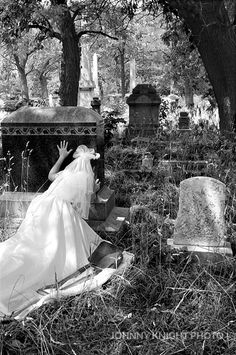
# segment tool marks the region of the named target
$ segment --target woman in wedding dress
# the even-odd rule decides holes
[[[98,159],[99,155],[92,150],[83,145],[78,147],[73,155],[74,159],[63,171],[59,171],[62,163],[71,151],[67,149],[67,144],[64,140],[58,147],[59,153],[59,158],[49,173],[49,178],[52,182],[48,190],[33,200],[28,209],[25,218],[14,236],[0,244],[0,316],[11,315],[27,306],[31,300],[37,299],[38,295],[37,290],[42,289],[48,285],[54,285],[71,275],[84,266],[88,265],[88,258],[102,240],[89,226],[85,221],[88,217],[91,196],[95,189],[99,187],[99,183],[94,181],[94,176],[90,162],[91,159]]]

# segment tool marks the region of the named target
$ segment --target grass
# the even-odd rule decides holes
[[[122,234],[114,236],[104,233],[100,235],[135,254],[133,266],[123,275],[113,277],[100,290],[54,301],[33,312],[23,321],[1,322],[0,327],[0,355],[73,354],[91,355],[100,354],[122,355],[181,354],[186,355],[199,354],[232,354],[236,352],[236,322],[235,318],[236,304],[235,282],[236,278],[235,258],[226,258],[217,263],[200,263],[197,257],[178,251],[168,249],[166,241],[173,233],[173,222],[177,214],[178,206],[179,182],[190,174],[182,166],[171,171],[163,167],[159,167],[154,159],[155,168],[152,173],[139,171],[142,155],[142,149],[120,146],[109,149],[106,154],[106,176],[107,184],[116,191],[117,205],[131,206],[130,222],[125,227]],[[220,169],[220,163],[213,162],[203,174],[217,178],[226,183],[228,191],[226,211],[226,220],[230,238],[234,241],[235,207],[234,176],[234,164],[229,159],[229,165]]]

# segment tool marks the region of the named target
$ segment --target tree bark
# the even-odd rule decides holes
[[[218,106],[220,119],[220,130],[223,132],[233,130],[236,113],[236,36],[234,28],[230,20],[224,4],[223,0],[201,0],[196,2],[193,9],[186,9],[186,2],[176,2],[176,7],[179,11],[186,24],[192,32],[193,39],[198,49],[212,85]]]
[[[18,55],[14,54],[14,58],[17,69],[19,76],[21,86],[21,90],[22,98],[25,98],[28,102],[29,98],[29,90],[28,86],[27,77],[25,69],[26,61],[28,60],[23,60],[21,64]]]
[[[120,64],[121,86],[121,90],[122,98],[124,98],[126,93],[125,76],[125,47],[122,43],[122,47],[119,49],[120,57]]]
[[[47,81],[47,77],[43,74],[42,73],[39,77],[40,87],[41,95],[42,99],[48,99],[48,92]]]
[[[39,69],[39,74],[40,90],[41,98],[44,99],[49,99],[48,90],[47,80],[47,76],[46,72],[50,62],[50,59],[47,59],[45,63],[43,65],[41,69],[40,71]]]
[[[78,94],[79,81],[80,75],[80,51],[78,42],[78,38],[75,30],[75,26],[69,10],[66,4],[66,1],[54,1],[54,5],[58,5],[61,6],[61,13],[59,21],[59,27],[61,35],[62,47],[61,71],[60,76],[60,90],[59,88],[60,104],[63,106],[77,106]]]

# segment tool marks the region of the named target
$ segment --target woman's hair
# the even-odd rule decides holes
[[[68,165],[65,167],[64,171],[69,172],[75,173],[80,172],[84,172],[88,174],[94,175],[91,165],[90,160],[95,159],[99,159],[100,155],[101,154],[95,153],[94,149],[90,149],[85,145],[80,145],[76,150],[73,155],[74,160]]]
[[[79,145],[73,155],[73,158],[76,158],[81,157],[85,159],[98,159],[100,156],[100,154],[94,152],[96,151],[92,148],[89,148],[85,145]]]

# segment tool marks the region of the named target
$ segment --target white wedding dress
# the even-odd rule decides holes
[[[89,226],[81,216],[86,215],[89,205],[89,197],[88,195],[87,206],[85,200],[86,195],[84,190],[80,189],[86,185],[86,175],[82,172],[70,171],[63,170],[52,183],[47,191],[33,200],[28,209],[26,216],[18,230],[14,236],[0,244],[0,317],[6,315],[11,315],[39,299],[40,296],[37,290],[42,289],[49,285],[55,285],[63,279],[74,273],[79,269],[88,264],[88,258],[102,240]]]

